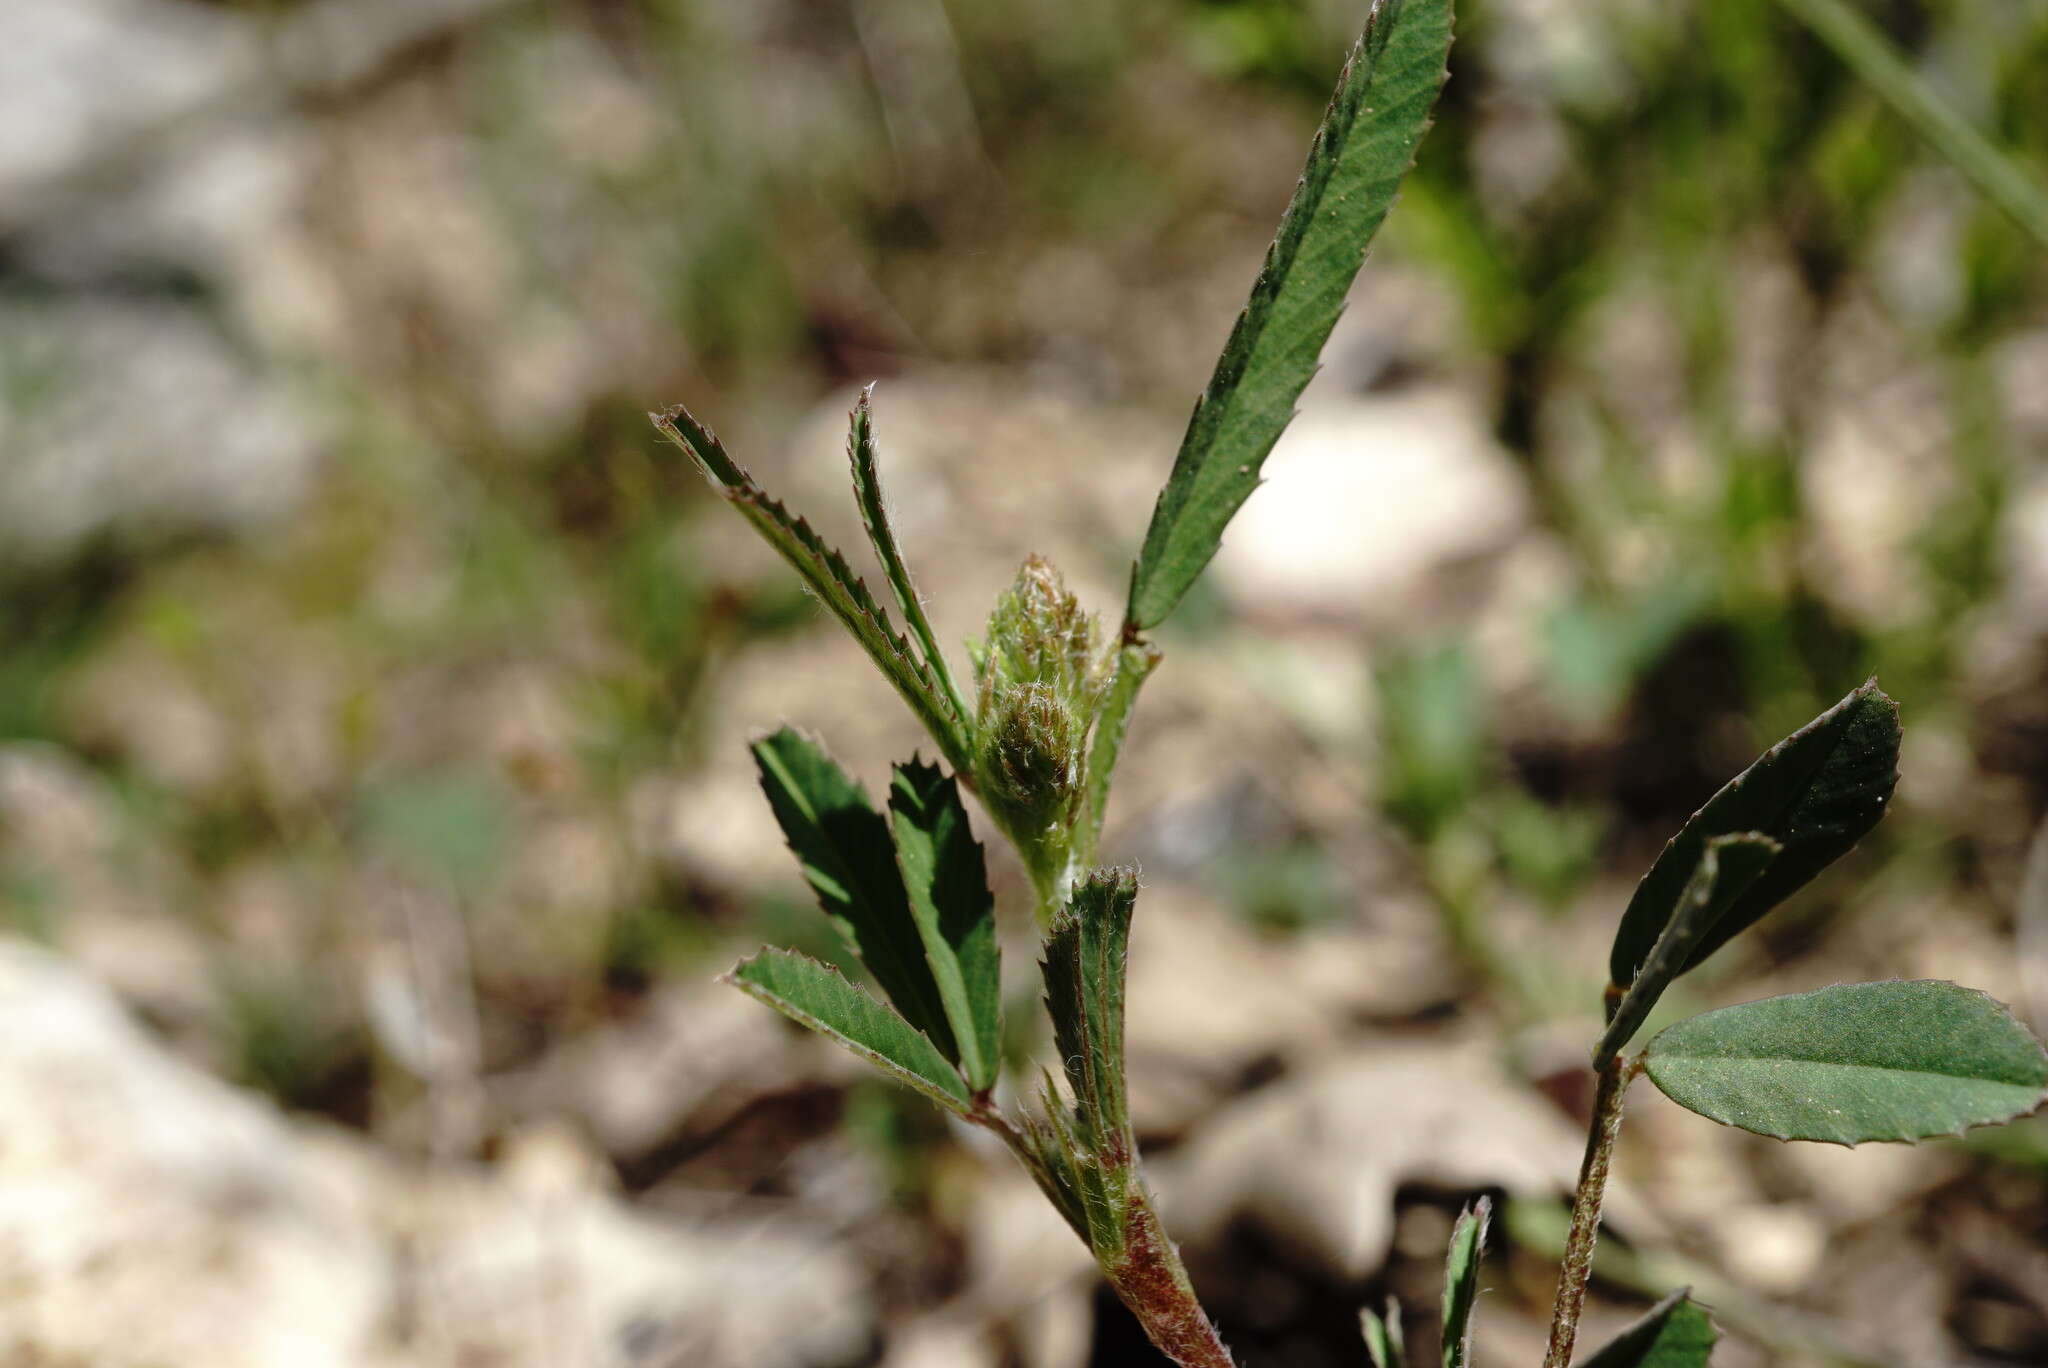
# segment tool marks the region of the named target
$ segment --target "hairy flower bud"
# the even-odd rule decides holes
[[[1102,693],[1102,656],[1096,619],[1084,612],[1051,563],[1035,556],[1025,560],[1012,587],[999,599],[989,621],[987,640],[974,653],[977,682],[977,785],[993,813],[1024,849],[1042,883],[1056,876],[1063,864],[1082,783],[1086,746]]]

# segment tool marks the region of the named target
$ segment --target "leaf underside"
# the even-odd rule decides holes
[[[1693,951],[1730,908],[1765,871],[1783,848],[1778,842],[1757,832],[1746,832],[1711,837],[1704,843],[1701,858],[1670,920],[1615,1012],[1594,1053],[1596,1068],[1624,1048],[1651,1013],[1666,987],[1679,976]]]
[[[971,1087],[980,1092],[994,1085],[1000,1057],[1001,1014],[999,953],[992,895],[988,887],[982,848],[974,838],[955,780],[935,767],[915,760],[896,768],[890,794],[890,809],[898,868],[924,952],[958,1050],[955,1058]]]
[[[1732,906],[1722,912],[1677,970],[1686,973],[1853,847],[1881,817],[1896,784],[1900,730],[1897,705],[1872,682],[1866,683],[1808,724],[1778,743],[1716,794],[1674,836],[1635,891],[1617,931],[1610,958],[1610,978],[1616,992],[1632,984],[1677,908],[1710,836],[1754,831],[1779,842],[1784,848]]]
[[[791,515],[784,505],[772,498],[726,453],[715,434],[680,405],[663,413],[649,415],[659,430],[691,457],[715,487],[793,567],[816,596],[854,636],[937,742],[949,764],[959,771],[971,768],[970,721],[957,710],[942,682],[893,627],[886,612],[837,550],[823,543],[805,519]]]
[[[903,1083],[950,1110],[967,1116],[971,1101],[966,1084],[929,1038],[910,1025],[901,1015],[843,977],[837,970],[791,950],[766,949],[738,965],[726,976],[736,987],[803,1025],[833,1039]]]
[[[1581,1364],[1579,1368],[1704,1368],[1720,1335],[1706,1309],[1690,1299],[1687,1288],[1672,1293]]]
[[[1442,1368],[1465,1368],[1469,1358],[1471,1314],[1477,1293],[1480,1258],[1491,1215],[1491,1199],[1482,1195],[1473,1206],[1462,1213],[1452,1233],[1447,1259],[1446,1278],[1442,1302]]]
[[[1663,1092],[1684,1107],[1729,1125],[1782,1139],[1803,1139],[1851,1145],[1866,1141],[1910,1141],[2006,1121],[2039,1105],[2048,1086],[2048,1053],[2005,1007],[1981,992],[1941,981],[1893,981],[1836,986],[1719,1009],[1675,1024],[1652,1039],[1645,1054],[1648,1075]]]
[[[1292,416],[1376,230],[1384,220],[1425,129],[1442,82],[1451,35],[1450,0],[1375,0],[1365,28],[1342,72],[1294,194],[1250,294],[1191,418],[1171,474],[1158,499],[1133,576],[1126,619],[1137,630],[1151,629],[1166,618],[1215,553],[1225,526],[1258,483],[1260,468]]]

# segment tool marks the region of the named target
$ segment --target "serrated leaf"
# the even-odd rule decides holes
[[[725,451],[715,434],[680,405],[664,413],[648,415],[659,430],[692,458],[714,486],[794,568],[814,594],[848,629],[934,738],[955,770],[971,766],[970,719],[958,708],[926,663],[915,655],[861,579],[853,573],[839,552],[825,544],[808,524],[770,497]]]
[[[897,867],[954,1042],[961,1071],[977,1092],[993,1087],[999,1066],[1001,1029],[1000,966],[992,896],[988,888],[982,848],[974,838],[955,780],[935,767],[915,760],[896,767],[889,797]]]
[[[1302,175],[1250,294],[1193,414],[1170,476],[1159,497],[1133,577],[1127,619],[1137,629],[1150,629],[1165,619],[1214,554],[1229,520],[1257,485],[1260,468],[1293,415],[1296,400],[1312,375],[1371,239],[1386,215],[1428,123],[1429,111],[1443,82],[1451,32],[1450,0],[1375,0],[1310,150]]]
[[[1648,1075],[1671,1100],[1711,1119],[1776,1138],[1815,1140],[1851,1145],[1870,1140],[1911,1141],[2011,1119],[2038,1106],[2048,1085],[2048,1054],[2005,1007],[1981,992],[1937,980],[1847,984],[1720,1009],[1674,1024],[1652,1039],[1645,1054]]]
[[[1406,1368],[1406,1355],[1398,1303],[1390,1296],[1383,1316],[1368,1308],[1360,1308],[1361,1330],[1373,1368]]]
[[[1680,973],[1691,954],[1732,905],[1760,877],[1783,848],[1779,842],[1758,832],[1744,832],[1711,837],[1704,843],[1700,861],[1679,900],[1676,911],[1620,1003],[1593,1054],[1596,1068],[1624,1048],[1652,1011],[1663,992]]]
[[[1672,1293],[1581,1364],[1579,1368],[1704,1368],[1720,1335],[1706,1309],[1689,1299],[1689,1288]]]
[[[957,1114],[969,1115],[972,1100],[965,1082],[930,1040],[897,1013],[826,965],[795,952],[770,948],[736,966],[725,978],[737,987],[803,1025],[832,1038],[903,1083]]]
[[[1677,970],[1686,973],[1852,848],[1882,815],[1894,789],[1900,734],[1897,705],[1871,680],[1770,749],[1710,799],[1671,840],[1637,888],[1623,916],[1610,955],[1611,997],[1616,999],[1632,984],[1677,908],[1709,837],[1753,831],[1778,841],[1784,849],[1731,907],[1720,915]]]
[[[1491,1215],[1491,1199],[1483,1195],[1459,1217],[1451,1236],[1442,1301],[1442,1368],[1464,1368],[1469,1359],[1471,1314],[1477,1293],[1481,1254]]]
[[[952,710],[964,720],[972,715],[956,685],[895,538],[883,494],[873,434],[872,407],[872,384],[862,389],[850,416],[848,455],[854,491],[868,538],[910,629],[922,649],[924,662]]]
[[[927,959],[924,935],[912,910],[894,853],[889,825],[858,784],[817,745],[786,726],[752,745],[762,786],[787,841],[824,911],[899,1012],[952,1060],[962,1057],[938,982]]]
[[[1124,1070],[1124,996],[1129,928],[1136,894],[1135,876],[1126,870],[1096,870],[1079,886],[1055,920],[1044,948],[1043,974],[1056,1043],[1074,1099],[1082,1144],[1108,1170],[1128,1170],[1132,1155]]]

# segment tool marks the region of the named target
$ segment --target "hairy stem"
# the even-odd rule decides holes
[[[1160,660],[1160,651],[1137,635],[1135,629],[1126,624],[1112,679],[1095,724],[1086,760],[1082,806],[1072,845],[1074,863],[1085,869],[1095,863],[1112,778],[1139,689]]]
[[[1625,1062],[1617,1056],[1609,1056],[1598,1066],[1598,1081],[1586,1149],[1573,1202],[1570,1230],[1563,1258],[1544,1368],[1569,1368],[1597,1241],[1600,1212],[1614,1145],[1620,1128],[1625,1090],[1641,1068],[1641,1056]]]
[[[1118,1295],[1139,1320],[1152,1342],[1181,1368],[1237,1368],[1232,1357],[1198,1301],[1176,1248],[1167,1236],[1142,1181],[1134,1184],[1125,1222],[1125,1240],[1121,1252],[1101,1260],[1105,1276]]]

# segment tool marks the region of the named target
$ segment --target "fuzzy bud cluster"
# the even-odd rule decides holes
[[[1086,745],[1101,698],[1103,674],[1099,624],[1079,604],[1051,563],[1035,555],[1024,562],[1011,588],[1000,597],[989,621],[986,641],[973,653],[977,682],[977,786],[994,815],[1008,827],[1042,876],[1064,862],[1066,839],[1081,791]]]

